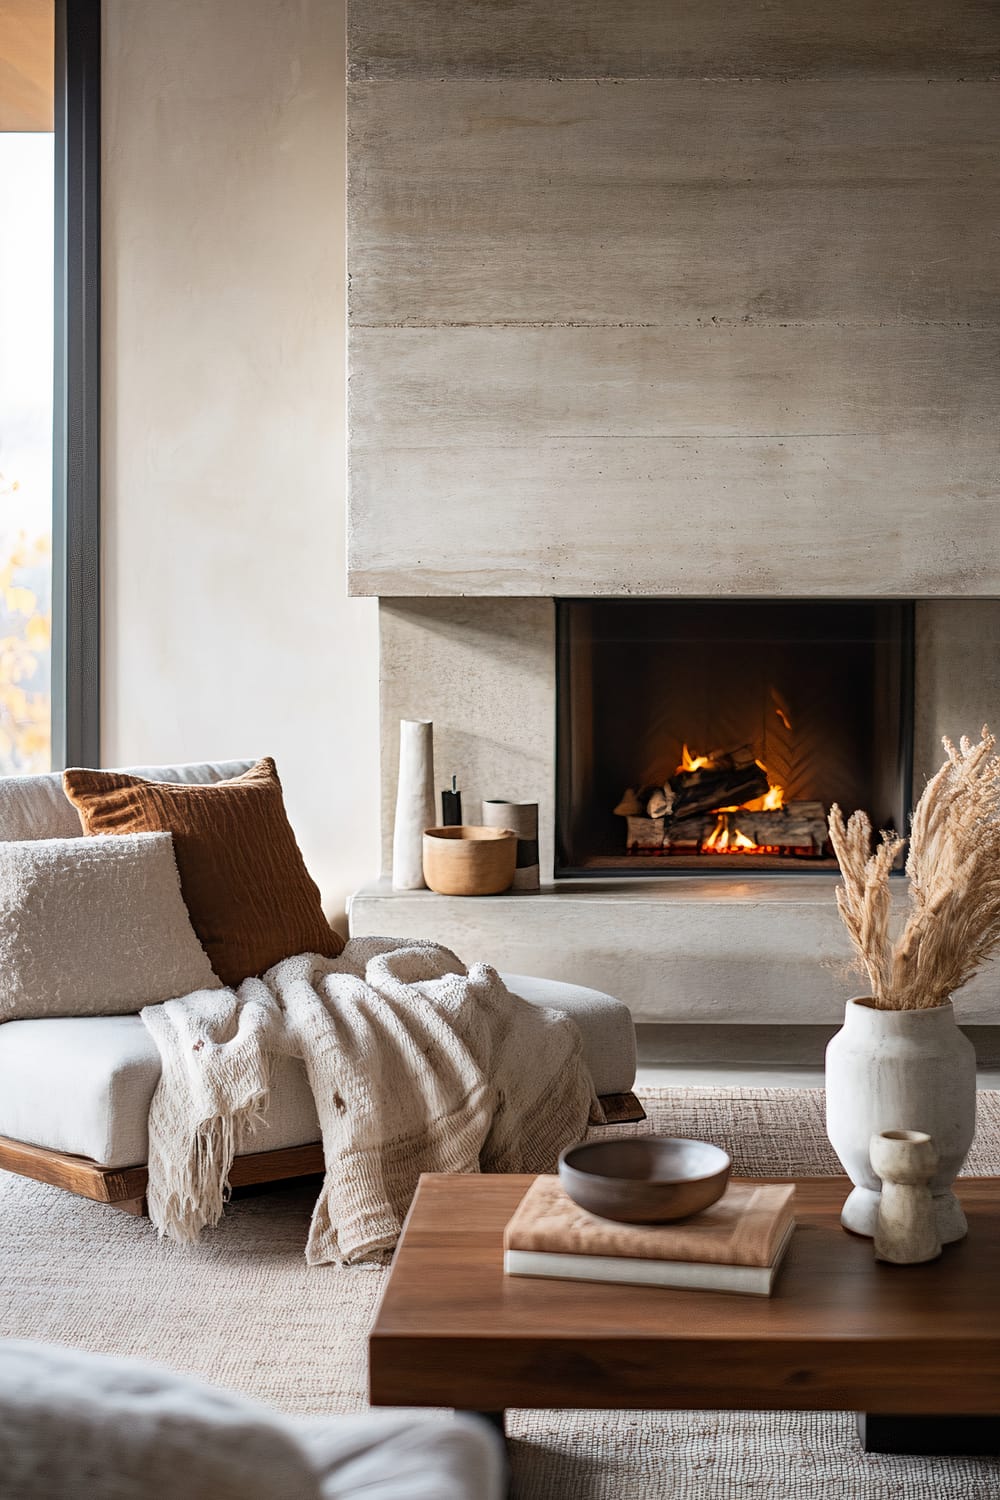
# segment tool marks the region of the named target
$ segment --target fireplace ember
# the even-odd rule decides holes
[[[828,854],[826,808],[820,800],[792,800],[786,803],[783,788],[769,780],[766,767],[748,747],[693,756],[684,745],[681,764],[663,786],[628,789],[614,811],[626,820],[626,852],[631,855],[764,855],[819,859]]]

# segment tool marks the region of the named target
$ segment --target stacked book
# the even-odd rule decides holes
[[[688,1288],[770,1295],[778,1270],[793,1233],[794,1186],[731,1180],[722,1198],[710,1208],[682,1220],[658,1226],[637,1226],[601,1219],[575,1205],[554,1175],[537,1177],[506,1227],[504,1238],[504,1269],[510,1275],[615,1282],[674,1288]]]

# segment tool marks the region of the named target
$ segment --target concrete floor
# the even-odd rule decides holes
[[[637,1029],[639,1053],[638,1085],[649,1087],[824,1087],[823,1058],[826,1044],[838,1028],[811,1026],[668,1026],[640,1025]],[[1000,1027],[964,1028],[978,1051],[980,1088],[1000,1088]]]

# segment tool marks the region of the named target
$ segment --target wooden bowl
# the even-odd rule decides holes
[[[463,825],[428,828],[423,835],[423,877],[431,890],[444,895],[477,896],[497,894],[508,890],[513,883],[517,853],[517,835],[512,830],[482,826]]]
[[[687,1139],[654,1136],[582,1143],[565,1150],[559,1160],[559,1176],[565,1191],[579,1206],[603,1218],[627,1223],[650,1224],[666,1222],[701,1212],[722,1197],[730,1177],[731,1157],[715,1145]]]

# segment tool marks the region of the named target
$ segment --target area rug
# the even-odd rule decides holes
[[[366,1336],[385,1274],[378,1268],[307,1268],[303,1253],[316,1184],[302,1182],[240,1198],[231,1204],[223,1224],[194,1248],[158,1243],[148,1223],[0,1171],[0,1335],[45,1339],[107,1352],[144,1356],[250,1394],[293,1413],[348,1412],[365,1406]],[[515,1412],[509,1419],[517,1500],[884,1500],[995,1500],[1000,1493],[1000,1461],[895,1458],[862,1454],[850,1414],[743,1413]],[[737,1171],[747,1175],[831,1173],[839,1169],[823,1131],[823,1091],[778,1089],[658,1089],[641,1093],[650,1118],[621,1132],[681,1134],[716,1142],[732,1152]],[[973,1174],[1000,1173],[1000,1092],[979,1093],[979,1130],[966,1170]]]

